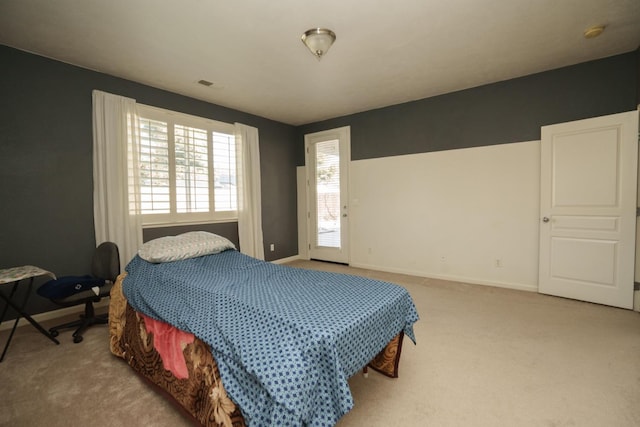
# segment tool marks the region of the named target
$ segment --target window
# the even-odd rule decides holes
[[[141,209],[144,225],[211,222],[237,219],[236,166],[236,151],[233,125],[138,104],[139,120],[140,169],[139,176]]]

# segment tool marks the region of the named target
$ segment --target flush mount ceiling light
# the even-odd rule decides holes
[[[605,27],[606,26],[600,25],[598,26],[594,26],[589,28],[584,31],[584,38],[589,39],[597,37],[604,31]]]
[[[331,46],[336,39],[336,36],[334,32],[330,30],[322,28],[316,28],[305,31],[301,38],[302,42],[308,47],[312,54],[319,60],[324,56]]]

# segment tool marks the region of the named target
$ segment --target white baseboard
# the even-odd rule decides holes
[[[68,307],[41,313],[31,316],[36,322],[41,323],[46,321],[64,317],[75,314],[79,315],[84,312],[84,304]],[[12,328],[15,320],[4,320],[0,326],[0,331],[7,330]],[[94,303],[94,308],[100,308],[108,306],[109,302],[109,298],[101,300],[99,303]],[[29,323],[26,319],[20,318],[18,326],[28,325]]]
[[[357,263],[350,263],[349,266],[371,270],[410,275],[429,278],[481,285],[498,287],[531,292],[538,292],[538,286],[507,282],[491,281],[451,275],[433,274],[425,275],[425,273],[421,272],[392,268],[387,268],[376,265],[372,265]],[[307,258],[305,258],[298,255],[273,261],[270,261],[275,264],[281,264]],[[640,291],[639,294],[639,302],[640,300]]]
[[[300,255],[297,255],[272,261],[269,261],[275,264],[281,264],[291,262],[300,259]]]
[[[457,282],[489,286],[532,292],[538,292],[538,286],[507,282],[491,281],[473,278],[452,275],[434,274],[426,274],[422,272],[413,271],[401,269],[384,267],[380,266],[356,263],[351,263],[350,266],[360,268],[387,272],[401,274],[405,274],[420,277],[430,278]]]

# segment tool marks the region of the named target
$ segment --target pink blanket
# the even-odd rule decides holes
[[[164,322],[158,321],[142,314],[140,314],[144,320],[147,332],[153,334],[154,340],[154,346],[162,359],[164,368],[172,373],[177,379],[184,379],[188,378],[188,371],[184,357],[183,350],[186,346],[194,341],[194,335],[180,330]]]

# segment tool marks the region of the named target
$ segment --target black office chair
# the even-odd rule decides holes
[[[73,335],[73,343],[80,343],[83,339],[82,335],[87,328],[95,324],[107,324],[109,315],[96,315],[93,304],[99,302],[102,298],[107,297],[120,271],[119,251],[117,245],[111,242],[104,242],[97,247],[92,258],[91,275],[79,276],[66,276],[47,282],[37,289],[37,293],[59,305],[66,307],[85,304],[85,310],[78,320],[53,327],[48,330],[54,337],[58,336],[59,330],[77,327]]]

